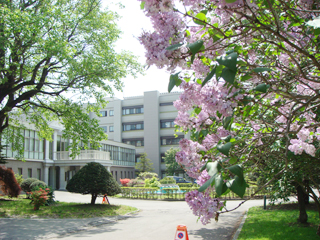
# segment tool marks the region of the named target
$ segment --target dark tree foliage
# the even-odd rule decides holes
[[[1,190],[4,194],[9,196],[10,197],[16,197],[20,194],[21,190],[21,189],[14,175],[14,171],[13,173],[12,169],[7,169],[6,167],[2,166],[0,166],[0,184]]]
[[[92,194],[91,203],[92,205],[95,204],[96,199],[99,194],[107,194],[108,196],[112,196],[117,194],[121,192],[120,186],[113,177],[107,170],[104,166],[99,163],[93,162],[88,163],[76,173],[68,183],[66,189],[70,192],[80,193],[85,194]]]

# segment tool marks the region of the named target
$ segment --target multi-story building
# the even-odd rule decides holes
[[[98,117],[94,113],[90,113],[91,117],[99,119],[100,125],[108,135],[108,140],[100,142],[101,149],[82,150],[80,154],[74,159],[69,158],[70,152],[66,150],[69,140],[62,138],[63,125],[56,123],[50,123],[54,131],[51,142],[44,139],[40,139],[34,126],[27,124],[27,130],[21,130],[24,137],[24,162],[15,158],[17,154],[13,151],[9,142],[2,152],[7,158],[7,163],[5,166],[20,174],[25,178],[33,177],[42,180],[55,189],[65,189],[67,183],[78,170],[87,163],[93,161],[101,163],[111,172],[115,179],[119,182],[120,178],[135,178],[135,162],[139,161],[139,156],[145,152],[152,162],[156,173],[163,178],[165,174],[165,165],[162,158],[165,152],[172,147],[178,147],[179,140],[184,137],[184,133],[175,133],[174,120],[177,115],[177,111],[172,103],[179,98],[180,93],[160,93],[156,91],[145,92],[143,96],[132,97],[128,97],[122,100],[115,98],[110,99],[105,109],[100,110],[102,117]],[[177,139],[174,134],[178,135]]]
[[[73,159],[69,158],[70,152],[66,150],[69,140],[62,138],[63,125],[52,123],[51,126],[54,130],[51,142],[44,139],[40,139],[35,128],[28,124],[28,129],[20,131],[24,138],[24,157],[25,161],[16,160],[17,153],[13,151],[10,143],[2,143],[8,146],[2,150],[2,154],[7,158],[5,166],[12,169],[16,173],[23,175],[23,179],[33,177],[43,181],[55,189],[64,190],[68,181],[82,166],[89,162],[99,162],[111,172],[115,179],[119,182],[120,178],[134,178],[135,174],[135,147],[131,145],[126,144],[109,140],[100,142],[100,149],[81,150],[80,154]]]
[[[179,147],[179,140],[184,137],[184,133],[176,133],[175,132],[174,121],[177,115],[177,110],[173,105],[173,101],[178,100],[180,92],[170,93],[160,93],[157,91],[144,92],[144,96],[128,97],[122,100],[116,98],[110,99],[106,107],[100,111],[101,117],[93,113],[89,114],[92,118],[96,118],[100,120],[100,125],[108,135],[108,139],[116,142],[120,142],[132,145],[136,147],[136,161],[138,161],[140,155],[145,152],[148,158],[152,161],[155,171],[160,177],[164,177],[165,165],[162,158],[165,152],[172,147]],[[175,137],[175,134],[179,136]]]

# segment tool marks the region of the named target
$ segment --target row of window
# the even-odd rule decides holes
[[[122,115],[139,114],[145,113],[144,112],[144,108],[141,104],[141,106],[137,106],[123,107],[122,110]],[[102,111],[100,111],[101,117],[107,117],[108,115],[108,111],[106,110]],[[173,105],[173,102],[164,102],[166,103],[161,103],[158,105],[163,106],[168,106]],[[109,110],[109,116],[114,116],[114,110]]]
[[[160,138],[161,142],[161,145],[178,145],[180,140],[184,138],[184,136],[180,135],[182,136],[178,136],[177,138],[173,136],[168,136],[162,137]],[[122,142],[126,144],[133,145],[137,147],[145,146],[144,145],[144,139],[142,138],[136,139],[122,139]]]
[[[121,130],[125,131],[138,130],[143,130],[144,128],[144,123],[142,122],[136,122],[134,123],[124,123],[123,125],[123,129]],[[172,119],[168,120],[161,120],[160,123],[160,127],[163,128],[173,128],[175,127],[174,120]]]
[[[138,147],[144,146],[144,139],[142,138],[138,139],[123,139],[122,142],[126,144],[132,145]]]
[[[141,105],[137,106],[123,107],[122,110],[122,115],[139,114],[144,113],[144,107]],[[100,111],[101,117],[107,117],[108,115],[108,111],[106,110],[102,111]],[[168,106],[173,105],[173,102],[165,102],[158,105],[163,106]],[[109,116],[114,116],[114,110],[109,110]]]
[[[137,122],[135,123],[124,123],[123,126],[123,131],[139,130],[143,130],[144,128],[144,123],[142,122]]]
[[[130,107],[123,107],[122,110],[122,115],[138,114],[144,113],[144,109],[143,106],[134,106]]]
[[[101,117],[107,117],[108,115],[108,111],[106,110],[104,111],[100,111]],[[109,110],[109,116],[114,116],[114,110]]]
[[[108,126],[101,126],[101,127],[104,131],[106,134],[108,131]],[[114,132],[114,126],[109,126],[109,132]]]
[[[27,177],[30,178],[36,177],[37,179],[41,180],[41,169],[39,168],[37,169],[36,176],[33,176],[32,172],[32,168],[28,168],[27,171],[28,171],[27,173]],[[23,175],[23,170],[22,168],[18,168],[18,173],[19,175]]]

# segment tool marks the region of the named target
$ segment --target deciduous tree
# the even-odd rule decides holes
[[[254,171],[269,156],[274,156],[282,163],[273,168],[273,175],[266,186],[283,174],[295,171],[294,158],[290,157],[290,153],[297,155],[306,154],[319,160],[318,144],[320,139],[319,108],[320,71],[319,38],[320,33],[319,14],[319,2],[311,0],[288,1],[278,0],[274,1],[264,0],[195,0],[191,1],[165,0],[139,0],[154,26],[154,32],[144,32],[140,40],[147,50],[147,61],[149,65],[153,64],[161,68],[166,68],[173,72],[170,78],[168,90],[171,91],[174,86],[180,86],[184,91],[174,105],[179,111],[175,122],[182,130],[191,132],[191,139],[180,140],[181,151],[177,153],[177,161],[183,166],[190,177],[196,178],[201,186],[198,191],[190,192],[185,198],[197,216],[205,224],[219,215],[222,204],[219,198],[210,198],[212,191],[218,197],[230,190],[243,197],[247,186],[243,175],[248,171]],[[299,183],[306,180],[313,182],[315,187],[319,189],[318,183],[305,172]],[[308,191],[320,208],[319,200],[310,185]]]
[[[135,168],[136,169],[140,172],[150,172],[154,170],[152,161],[148,158],[147,157],[147,153],[142,153],[140,157],[140,161],[136,163]]]
[[[90,143],[94,147],[98,141],[106,138],[97,121],[89,117],[88,112],[94,112],[99,114],[99,109],[106,103],[104,98],[115,89],[120,90],[122,86],[121,79],[129,75],[136,75],[141,69],[133,55],[127,52],[118,53],[114,49],[114,44],[120,35],[120,31],[117,27],[116,22],[118,15],[108,10],[102,10],[100,0],[71,0],[61,1],[45,0],[23,1],[14,0],[10,1],[0,0],[0,133],[3,139],[8,138],[14,150],[21,149],[22,144],[16,138],[22,134],[18,131],[25,126],[21,123],[26,121],[35,125],[42,137],[51,138],[52,131],[48,125],[50,121],[58,121],[64,124],[65,129],[63,135],[67,138],[72,139],[71,149],[75,155],[80,149],[78,144],[81,140],[86,147]],[[9,126],[16,127],[14,131]],[[89,100],[95,104],[88,104]],[[23,117],[19,118],[23,112]]]

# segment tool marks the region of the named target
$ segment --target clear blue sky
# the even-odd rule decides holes
[[[119,9],[115,3],[116,1],[112,2],[106,0],[102,0],[104,6],[108,6],[109,9],[117,12],[122,17],[119,20],[118,25],[123,32],[121,40],[117,44],[116,49],[120,50],[121,49],[131,51],[135,55],[139,57],[139,61],[143,64],[145,64],[145,49],[139,42],[137,38],[141,33],[143,29],[146,30],[152,30],[152,26],[149,19],[144,14],[140,7],[140,2],[136,0],[119,0],[126,7],[123,9]],[[163,69],[158,69],[153,66],[146,70],[144,76],[140,76],[136,79],[129,77],[123,80],[125,86],[122,92],[116,92],[115,96],[119,98],[143,95],[143,92],[148,91],[157,90],[160,92],[167,92],[168,85],[170,74]],[[175,88],[174,91],[179,90]]]

